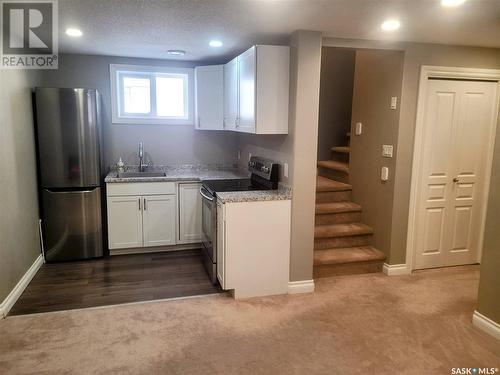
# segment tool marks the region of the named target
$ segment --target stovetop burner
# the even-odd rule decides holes
[[[212,195],[216,192],[233,192],[240,191],[263,190],[269,190],[272,188],[259,184],[251,179],[225,179],[223,180],[211,180],[203,181],[203,185]]]
[[[258,190],[272,190],[278,188],[279,172],[279,164],[268,159],[252,156],[248,164],[248,168],[251,173],[251,177],[248,179],[235,179],[213,180],[206,180],[202,182],[203,188],[213,195],[217,192],[232,192]]]

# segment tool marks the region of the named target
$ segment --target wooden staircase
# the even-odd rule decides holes
[[[318,161],[318,171],[316,193],[314,271],[314,278],[338,275],[377,272],[381,271],[385,257],[383,253],[372,246],[373,236],[373,229],[367,225],[361,222],[361,206],[351,201],[352,187],[349,183],[349,164],[350,146],[341,146],[332,148],[332,160]],[[348,132],[347,136],[348,140],[350,136]]]

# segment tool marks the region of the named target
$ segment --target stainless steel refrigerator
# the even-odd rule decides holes
[[[46,262],[54,262],[93,258],[103,256],[103,249],[101,197],[101,173],[100,162],[98,94],[95,89],[49,88],[35,88],[35,97],[37,146],[43,245]]]

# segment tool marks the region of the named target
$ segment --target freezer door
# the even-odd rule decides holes
[[[44,250],[46,261],[51,262],[84,259],[103,256],[102,222],[101,215],[101,188],[96,188],[89,190],[67,191],[51,191],[47,189],[42,189],[42,218]]]
[[[97,99],[97,90],[86,89],[36,88],[35,95],[37,118],[37,133],[41,186],[47,188],[56,188],[98,186],[100,181],[99,142]]]

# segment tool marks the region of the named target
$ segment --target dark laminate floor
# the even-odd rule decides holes
[[[63,263],[44,264],[17,302],[10,311],[10,315],[17,315],[82,308],[187,296],[216,293],[222,291],[217,287],[212,285],[203,266],[200,250],[188,250],[171,252],[116,256],[93,260]]]

